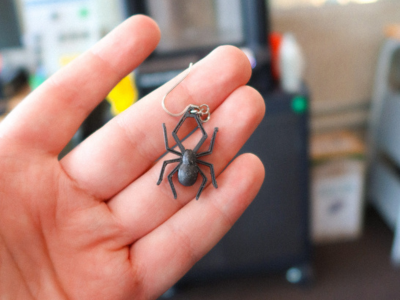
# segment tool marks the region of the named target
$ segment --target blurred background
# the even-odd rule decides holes
[[[265,182],[257,198],[224,239],[162,298],[175,299],[400,299],[400,221],[400,69],[400,0],[73,0],[0,0],[0,120],[46,79],[89,48],[125,19],[133,14],[146,14],[157,20],[162,32],[162,39],[155,52],[136,70],[117,85],[82,125],[61,156],[69,151],[110,119],[187,68],[190,62],[197,62],[218,45],[232,44],[241,48],[249,58],[254,72],[249,84],[258,89],[264,97],[267,107],[266,117],[240,152],[254,152],[262,159],[267,171]]]

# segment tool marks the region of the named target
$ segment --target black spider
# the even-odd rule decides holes
[[[172,180],[173,175],[178,171],[178,179],[181,184],[185,186],[192,186],[197,181],[198,173],[200,173],[203,178],[202,183],[196,196],[197,201],[207,181],[206,177],[197,164],[201,164],[209,167],[213,184],[216,189],[217,187],[213,165],[212,164],[198,159],[200,157],[208,155],[212,153],[215,139],[218,128],[216,127],[213,134],[208,151],[197,153],[197,152],[207,138],[208,136],[201,123],[199,115],[195,113],[191,113],[192,108],[189,108],[179,122],[173,131],[172,135],[176,142],[181,152],[169,148],[165,123],[163,123],[165,146],[166,144],[166,150],[181,157],[179,158],[164,161],[162,167],[157,185],[161,183],[165,169],[168,164],[178,162],[178,164],[171,172],[168,176],[168,179],[175,199],[178,197],[174,186]],[[178,137],[177,133],[185,120],[190,117],[194,118],[203,134],[203,136],[193,150],[185,149]]]

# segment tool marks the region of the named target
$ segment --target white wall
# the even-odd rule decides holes
[[[384,29],[387,24],[400,23],[400,1],[381,1],[369,4],[327,5],[319,7],[304,7],[285,10],[271,8],[272,29],[279,32],[291,32],[295,35],[303,50],[307,64],[305,77],[312,94],[312,125],[314,130],[323,130],[335,127],[362,127],[366,125],[368,114],[368,107],[372,92],[374,75],[380,47],[384,39]]]

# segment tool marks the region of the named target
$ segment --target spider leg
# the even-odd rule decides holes
[[[218,133],[218,129],[219,128],[215,127],[213,135],[210,143],[209,150],[198,154],[195,156],[199,157],[208,155],[212,153],[214,145],[215,138],[216,136],[217,131]]]
[[[189,117],[194,117],[190,114],[190,110],[188,110],[181,119],[178,123],[174,130],[173,129],[172,135],[176,142],[182,153],[184,153],[185,149],[182,143],[179,139],[177,135],[177,133],[180,128],[183,124],[185,120]]]
[[[196,200],[200,199],[199,198],[201,193],[205,186],[207,181],[207,177],[205,175],[198,166],[196,166],[199,172],[203,178],[203,180],[200,187],[198,192],[196,196]]]
[[[174,186],[172,180],[173,175],[177,172],[182,163],[181,161],[172,171],[168,176],[168,180],[170,184],[172,192],[173,192],[174,198],[175,199],[177,198],[177,194]]]
[[[166,148],[166,150],[175,154],[179,156],[183,156],[181,155],[183,154],[169,147],[168,143],[167,132],[165,123],[163,123],[164,137],[165,144]]]
[[[198,125],[198,129],[199,127],[203,134],[203,136],[193,150],[193,152],[195,152],[196,153],[202,145],[207,138],[208,136],[201,123],[202,123],[199,116],[196,114],[194,117]]]
[[[215,175],[213,164],[199,160],[197,160],[198,165],[199,164],[202,164],[210,168],[210,170],[212,182],[215,188],[218,188],[216,180]]]
[[[181,158],[177,158],[179,159],[173,159],[164,161],[163,164],[160,174],[159,179],[157,183],[158,186],[161,182],[162,181],[165,169],[168,164],[176,162],[180,162],[181,160]]]

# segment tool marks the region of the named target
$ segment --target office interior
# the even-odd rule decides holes
[[[241,151],[256,153],[264,163],[267,173],[263,187],[251,206],[227,235],[174,286],[162,297],[172,299],[400,299],[400,221],[400,71],[400,2],[395,0],[84,0],[0,0],[0,121],[32,90],[69,62],[88,49],[129,16],[136,14],[148,14],[160,24],[162,39],[154,54],[129,76],[120,83],[88,118],[65,150],[65,154],[109,120],[150,92],[185,70],[191,61],[195,63],[220,44],[233,44],[243,49],[252,64],[253,74],[249,83],[263,94],[267,109],[264,120]]]

